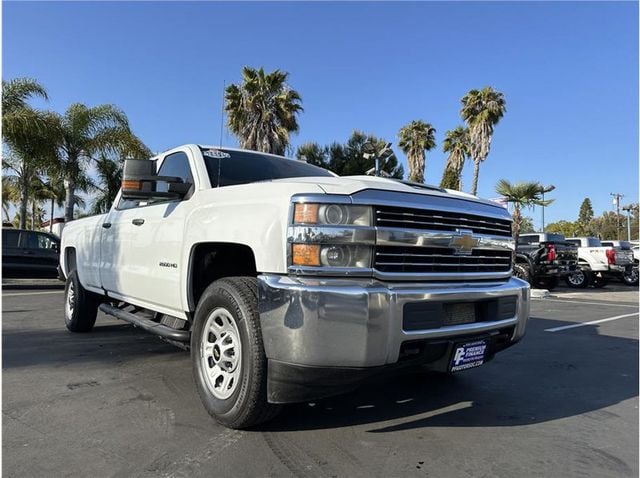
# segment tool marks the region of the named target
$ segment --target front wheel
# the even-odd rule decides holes
[[[529,268],[526,264],[522,263],[517,263],[513,265],[514,275],[518,278],[523,280],[531,284],[532,282],[532,276],[531,272]]]
[[[566,282],[569,287],[578,288],[586,288],[591,281],[591,274],[589,271],[578,269],[576,271],[569,275],[565,278]]]
[[[264,350],[257,303],[257,280],[251,277],[229,277],[213,282],[203,293],[196,310],[191,337],[191,357],[194,376],[199,395],[208,413],[220,423],[230,428],[245,429],[271,419],[279,410],[279,406],[267,403],[267,361]]]
[[[64,310],[65,324],[68,330],[74,332],[90,332],[95,324],[99,302],[95,295],[84,289],[79,280],[77,271],[73,270],[66,279],[64,304]]]

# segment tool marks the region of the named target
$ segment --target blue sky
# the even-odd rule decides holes
[[[397,143],[397,129],[413,119],[427,120],[437,128],[438,148],[427,155],[426,182],[439,183],[445,158],[440,146],[445,132],[460,124],[460,98],[470,89],[490,85],[505,93],[508,112],[496,128],[491,153],[481,169],[479,195],[493,198],[497,179],[534,180],[556,185],[555,202],[546,212],[547,222],[564,218],[574,220],[583,197],[590,196],[597,215],[612,208],[610,192],[625,193],[624,203],[638,198],[638,3],[553,2],[351,3],[177,3],[159,2],[69,3],[3,2],[3,79],[24,76],[37,78],[50,92],[48,107],[62,112],[70,103],[114,103],[125,110],[136,133],[156,152],[187,142],[219,143],[222,83],[237,82],[243,65],[290,71],[290,84],[302,94],[305,111],[299,119],[300,133],[292,138],[293,147],[307,141],[345,141],[354,129],[364,130]],[[465,165],[464,185],[470,187],[472,164]],[[223,143],[235,144],[233,137],[224,134]],[[540,210],[528,213],[539,224]]]

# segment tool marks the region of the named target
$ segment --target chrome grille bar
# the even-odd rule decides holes
[[[425,210],[383,206],[377,206],[375,212],[377,226],[382,227],[424,229],[455,232],[459,229],[466,229],[478,234],[487,234],[511,237],[511,222],[507,219],[492,218],[460,213],[431,210]]]

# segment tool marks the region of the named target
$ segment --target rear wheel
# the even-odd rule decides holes
[[[279,410],[279,406],[267,403],[267,361],[264,351],[257,304],[257,280],[251,277],[230,277],[213,282],[203,293],[196,310],[191,338],[191,355],[193,371],[199,395],[208,413],[220,423],[230,428],[245,429],[271,419]]]
[[[66,280],[64,310],[65,324],[68,330],[75,332],[87,332],[91,331],[95,323],[99,301],[96,296],[82,287],[78,277],[77,271],[73,270],[68,276]]]
[[[631,271],[623,273],[622,279],[625,284],[631,286],[637,286],[639,283],[639,276],[638,269],[637,267],[633,267]]]
[[[578,269],[576,271],[566,277],[566,282],[568,286],[575,288],[586,288],[590,284],[592,276],[591,272],[586,270]]]

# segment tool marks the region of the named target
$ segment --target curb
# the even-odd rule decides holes
[[[549,291],[545,289],[531,289],[530,291],[532,299],[533,298],[544,298],[551,297],[551,295]]]

